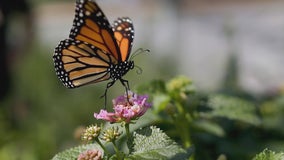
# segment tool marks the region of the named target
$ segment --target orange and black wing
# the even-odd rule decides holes
[[[122,61],[122,59],[119,48],[114,37],[114,33],[112,29],[112,27],[104,14],[97,4],[94,1],[90,0],[77,0],[76,2],[75,17],[73,22],[73,26],[70,33],[69,37],[72,39],[78,40],[89,43],[90,44],[114,56],[117,61]]]
[[[65,86],[69,88],[73,88],[81,86],[86,84],[99,82],[101,81],[108,80],[110,77],[109,68],[112,63],[116,59],[111,55],[102,50],[92,45],[85,42],[77,41],[71,39],[67,39],[60,42],[59,44],[55,49],[55,53],[53,57],[56,73],[59,78]]]
[[[130,55],[134,37],[134,29],[133,24],[131,19],[127,17],[122,17],[124,18],[119,18],[115,21],[114,22],[113,29],[115,38],[117,42],[118,46],[120,50],[121,56],[121,60],[124,61],[128,60],[129,56]]]

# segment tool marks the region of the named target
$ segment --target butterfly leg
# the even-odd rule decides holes
[[[106,110],[107,98],[107,92],[110,87],[116,82],[114,81],[110,81],[112,82],[107,83],[107,86],[104,93],[101,97],[101,98],[104,97],[105,99],[105,103],[104,106]]]
[[[126,92],[127,100],[129,101],[128,91],[130,90],[129,84],[127,80],[121,79],[120,80],[120,81],[125,88]]]

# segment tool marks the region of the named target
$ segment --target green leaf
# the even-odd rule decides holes
[[[283,152],[277,153],[274,152],[270,150],[266,149],[264,149],[261,153],[257,154],[253,159],[254,160],[283,160],[284,158],[284,154]]]
[[[284,134],[284,129],[283,125],[284,119],[283,112],[284,114],[284,95],[280,96],[278,96],[274,98],[264,102],[259,107],[260,114],[262,118],[262,124],[263,128],[271,130],[276,130]]]
[[[96,144],[86,144],[88,145],[83,145],[72,148],[59,153],[55,155],[52,159],[53,160],[64,160],[77,159],[78,155],[83,152],[89,149],[94,149],[103,150]]]
[[[193,125],[197,128],[207,132],[215,135],[221,137],[225,135],[225,132],[221,126],[216,123],[205,120],[197,120],[193,122]]]
[[[153,108],[156,113],[158,113],[163,110],[165,110],[165,109],[170,102],[170,97],[168,95],[164,94],[156,94],[155,96],[154,94],[153,104]]]
[[[208,105],[211,110],[212,108],[211,112],[207,112],[201,113],[202,116],[213,117],[223,117],[234,120],[238,120],[244,122],[255,125],[259,125],[260,124],[260,120],[256,113],[256,108],[253,104],[248,101],[241,99],[237,97],[234,97],[222,95],[214,95],[210,97],[209,96],[209,100]]]
[[[177,93],[178,94],[183,93],[187,94],[192,93],[196,90],[195,89],[192,82],[188,77],[181,75],[179,76],[178,76],[172,79],[166,84],[166,88],[168,92],[169,93],[173,93],[173,94]]]
[[[164,133],[158,128],[154,126],[150,126],[142,129],[140,129],[133,133],[131,141],[132,143],[128,145],[131,153],[128,159],[133,159],[146,160],[150,160],[157,159],[161,160],[166,159],[164,160],[172,159],[177,157],[182,160],[183,159],[188,159],[190,155],[192,152],[192,150],[187,151],[180,147],[177,143],[172,140]]]

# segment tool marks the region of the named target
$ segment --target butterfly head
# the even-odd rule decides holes
[[[128,61],[129,68],[132,69],[133,69],[135,65],[134,66],[134,61]]]
[[[125,64],[125,68],[122,70],[125,70],[125,74],[124,72],[125,75],[129,70],[131,70],[135,67],[134,63],[135,62],[131,60],[129,61],[122,62]]]

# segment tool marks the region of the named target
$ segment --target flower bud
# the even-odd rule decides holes
[[[86,128],[82,135],[82,140],[86,141],[90,141],[88,142],[92,141],[100,135],[101,127],[97,126],[97,124],[95,125],[91,125]]]
[[[118,127],[112,127],[110,128],[109,128],[104,131],[103,131],[101,139],[107,142],[112,142],[116,140],[122,133],[120,132]]]

